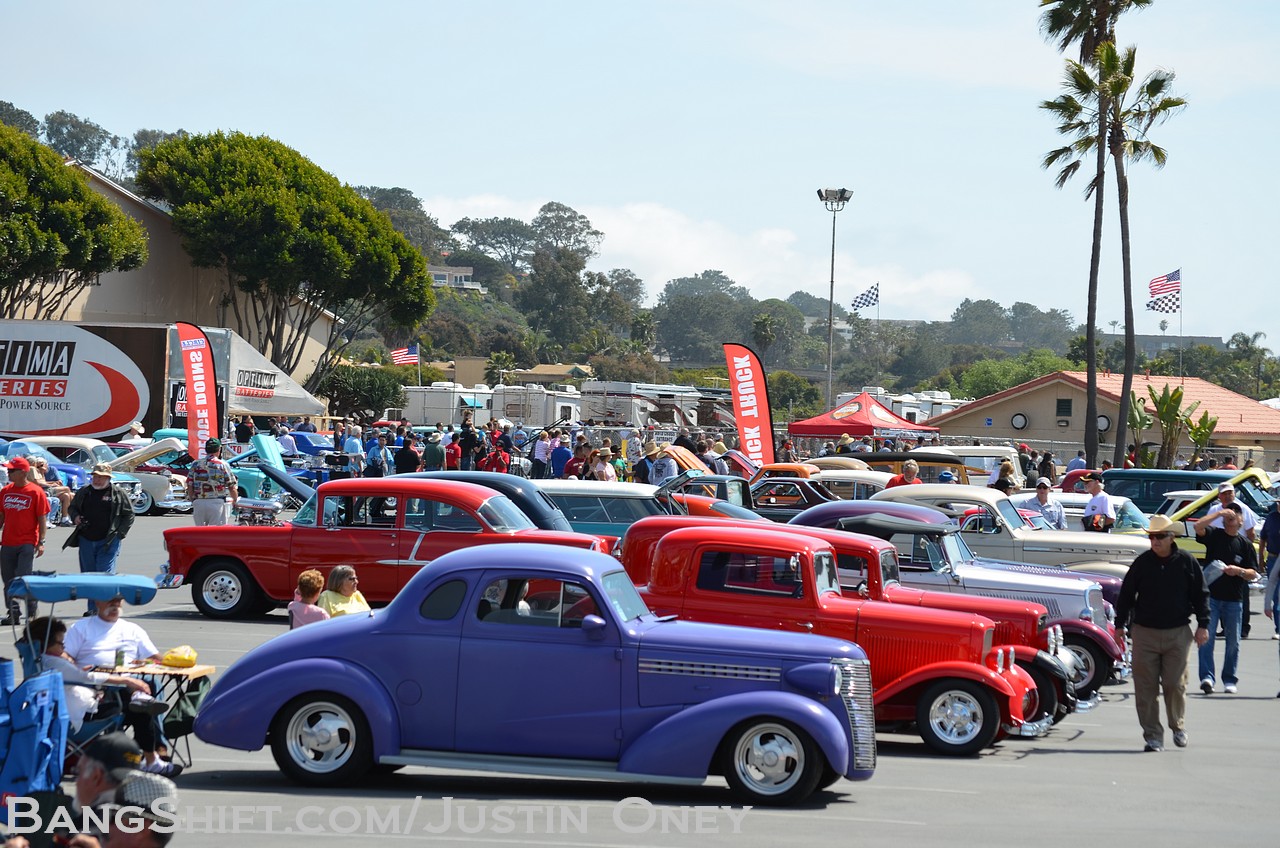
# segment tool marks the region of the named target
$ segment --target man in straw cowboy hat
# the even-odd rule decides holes
[[[1160,723],[1157,696],[1162,686],[1168,721],[1175,745],[1186,748],[1187,736],[1184,725],[1188,658],[1192,641],[1201,646],[1207,642],[1209,617],[1208,590],[1200,565],[1192,555],[1178,548],[1174,540],[1181,527],[1162,514],[1152,517],[1147,531],[1151,548],[1136,558],[1124,578],[1116,608],[1116,633],[1118,639],[1128,630],[1131,644],[1135,703],[1145,742],[1144,751],[1162,752],[1164,729]],[[1197,627],[1193,634],[1188,623],[1190,616],[1195,616]]]

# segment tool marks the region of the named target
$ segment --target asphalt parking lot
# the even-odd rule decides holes
[[[1144,755],[1129,683],[1105,687],[1097,710],[1071,717],[1041,739],[1006,741],[973,759],[934,757],[915,736],[881,735],[877,773],[869,782],[836,784],[803,806],[779,810],[734,808],[721,780],[691,789],[406,769],[338,792],[301,789],[280,776],[268,750],[246,753],[193,744],[195,766],[178,778],[182,823],[173,845],[222,846],[241,833],[249,845],[300,846],[335,841],[419,842],[429,839],[451,845],[638,846],[726,845],[743,846],[810,845],[825,841],[864,846],[1015,846],[1096,843],[1202,847],[1208,839],[1243,845],[1270,845],[1275,827],[1269,812],[1275,763],[1280,754],[1276,731],[1280,669],[1268,619],[1255,614],[1253,638],[1242,643],[1240,694],[1191,695],[1188,711],[1189,748]],[[221,667],[288,627],[283,611],[250,621],[216,622],[199,615],[186,588],[162,591],[151,605],[124,613],[147,629],[162,651],[180,643],[196,647],[200,661]],[[191,520],[177,517],[140,517],[122,550],[122,571],[153,576],[164,559],[160,531]],[[76,572],[75,551],[57,549],[67,530],[50,530],[50,551],[37,568]],[[64,605],[67,618],[80,615],[80,605]]]

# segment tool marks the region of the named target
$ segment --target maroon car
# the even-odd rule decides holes
[[[290,523],[278,526],[173,527],[163,534],[169,559],[158,582],[164,589],[190,584],[194,603],[207,617],[232,618],[265,611],[292,599],[300,572],[314,568],[326,573],[340,563],[358,568],[362,593],[372,604],[388,603],[419,569],[448,552],[477,545],[514,542],[542,542],[609,553],[609,540],[589,534],[540,530],[509,498],[489,488],[457,481],[393,476],[378,478],[356,478],[323,483]]]

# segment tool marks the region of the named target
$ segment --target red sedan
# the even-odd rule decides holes
[[[455,481],[392,476],[380,478],[356,478],[325,482],[287,525],[269,526],[180,527],[164,531],[168,559],[159,582],[164,589],[190,584],[195,605],[208,617],[233,618],[271,609],[292,599],[300,572],[314,568],[326,573],[340,563],[357,567],[362,594],[372,603],[388,603],[419,569],[445,553],[474,545],[513,542],[540,542],[608,552],[608,541],[589,534],[540,530],[506,496],[484,486]]]

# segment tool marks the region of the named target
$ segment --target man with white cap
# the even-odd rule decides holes
[[[1082,520],[1084,531],[1109,532],[1116,519],[1114,504],[1105,491],[1101,473],[1097,472],[1090,472],[1079,477],[1091,497],[1087,503]]]
[[[1052,488],[1050,481],[1044,477],[1039,477],[1036,483],[1035,496],[1017,501],[1018,508],[1037,512],[1042,516],[1050,529],[1064,530],[1068,529],[1063,508],[1059,502],[1051,496]]]
[[[1252,543],[1256,542],[1257,529],[1262,522],[1248,506],[1236,498],[1234,485],[1228,480],[1218,485],[1219,514],[1221,509],[1233,504],[1240,506],[1241,524],[1238,531]],[[1250,623],[1251,610],[1249,592],[1244,592],[1240,634],[1242,638],[1248,638],[1251,630]],[[1223,518],[1220,513],[1208,526],[1212,528],[1223,529]]]
[[[1125,575],[1117,602],[1115,623],[1117,639],[1129,633],[1131,647],[1135,702],[1147,753],[1163,751],[1164,729],[1160,722],[1158,695],[1163,687],[1166,714],[1175,745],[1186,748],[1185,713],[1188,658],[1192,641],[1200,647],[1207,643],[1209,618],[1208,590],[1201,567],[1192,555],[1178,548],[1174,540],[1180,528],[1165,515],[1154,515],[1147,530],[1151,549],[1137,556]],[[1197,627],[1193,635],[1187,623],[1194,615]]]

